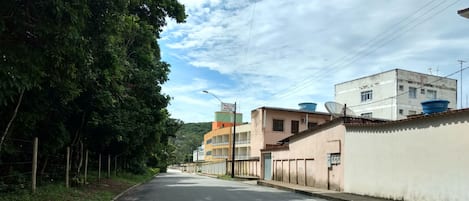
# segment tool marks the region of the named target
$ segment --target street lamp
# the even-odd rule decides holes
[[[467,18],[469,18],[469,8],[465,8],[467,9],[458,10],[457,13],[461,16]]]
[[[231,178],[234,178],[234,172],[235,154],[235,144],[236,136],[235,138],[236,130],[236,101],[234,102],[233,115],[233,127],[232,144],[232,153],[231,170]],[[216,98],[216,99],[220,101],[221,105],[224,105],[224,102],[214,94],[206,90],[205,90],[201,92],[203,92],[211,95]]]

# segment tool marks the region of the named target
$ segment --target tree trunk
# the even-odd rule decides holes
[[[6,128],[1,138],[0,143],[0,156],[1,154],[2,146],[10,128],[17,115],[18,110],[22,102],[23,94],[24,96],[25,89],[22,89],[16,106],[13,114],[9,122],[8,123]]]

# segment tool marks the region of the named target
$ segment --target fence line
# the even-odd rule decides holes
[[[195,173],[197,172],[206,174],[219,175],[231,175],[231,161],[226,160],[226,161],[211,162],[195,163],[189,163],[183,164],[180,168],[183,172]],[[235,160],[235,168],[234,170],[235,176],[254,177],[260,177],[260,163],[259,159],[249,159],[245,160]]]

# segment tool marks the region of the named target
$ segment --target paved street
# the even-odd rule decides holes
[[[133,201],[137,200],[142,201],[242,201],[324,201],[326,200],[291,192],[276,189],[267,187],[257,186],[254,181],[245,182],[229,181],[212,178],[190,174],[183,173],[173,170],[168,170],[168,173],[163,173],[149,182],[136,188],[135,188],[119,198],[118,201]]]

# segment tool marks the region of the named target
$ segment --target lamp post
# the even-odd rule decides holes
[[[458,10],[457,13],[461,16],[467,18],[469,18],[469,8],[465,8],[467,9]]]
[[[233,111],[233,127],[232,144],[232,153],[231,170],[231,178],[234,178],[235,154],[235,144],[236,136],[235,138],[236,130],[236,102],[234,102],[234,107],[232,111]],[[203,92],[211,95],[217,99],[217,101],[218,99],[223,106],[224,102],[214,94],[206,90],[203,91]]]

